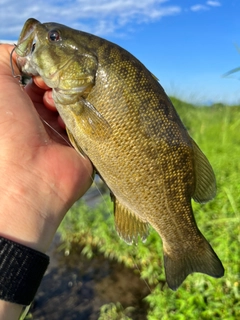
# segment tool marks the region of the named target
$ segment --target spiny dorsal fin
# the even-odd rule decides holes
[[[142,241],[145,241],[148,235],[148,227],[149,227],[147,222],[144,222],[140,219],[133,213],[123,205],[115,198],[113,199],[114,203],[115,226],[115,227],[118,234],[126,243],[130,244],[137,243],[138,239],[138,235],[140,237]]]
[[[152,77],[157,81],[159,82],[159,80],[155,75],[151,73]]]
[[[203,203],[208,201],[214,198],[216,194],[216,181],[214,173],[212,168],[207,158],[206,157],[194,141],[192,140],[193,149],[194,153],[195,177],[196,181],[196,185],[193,197],[192,197],[196,202]]]

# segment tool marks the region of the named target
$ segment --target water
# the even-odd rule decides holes
[[[56,236],[52,246],[48,253],[51,259],[50,265],[38,291],[31,310],[34,320],[42,320],[46,319],[57,320],[73,320],[77,319],[86,320],[98,320],[100,307],[105,304],[119,301],[124,307],[131,306],[135,307],[135,312],[131,315],[134,320],[141,320],[146,319],[147,305],[143,302],[143,298],[149,294],[149,290],[145,282],[140,279],[138,275],[131,270],[116,262],[107,260],[101,255],[89,260],[80,254],[81,248],[76,248],[69,256],[65,256],[64,253],[56,250],[59,244],[59,236]]]

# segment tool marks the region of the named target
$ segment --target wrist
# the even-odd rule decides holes
[[[20,313],[21,315],[22,309],[23,307],[20,305],[12,303],[2,300],[0,300],[0,319],[5,319],[12,320],[19,319]]]
[[[46,255],[40,252],[0,236],[0,299],[10,302],[22,305],[30,305],[34,297],[49,263],[49,257]]]

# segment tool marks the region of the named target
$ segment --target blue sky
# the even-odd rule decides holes
[[[216,0],[212,1],[192,0],[66,0],[32,1],[28,0],[0,0],[0,39],[16,40],[24,23],[28,18],[33,17],[43,22],[58,22],[74,28],[96,34],[120,45],[129,51],[142,61],[151,72],[156,75],[168,95],[174,95],[186,101],[201,104],[212,102],[220,102],[232,104],[240,103],[240,72],[226,78],[222,77],[224,73],[240,65],[240,51],[236,50],[238,45],[240,49],[240,0]]]

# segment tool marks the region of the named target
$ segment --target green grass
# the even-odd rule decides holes
[[[172,98],[173,103],[190,134],[207,156],[213,167],[216,175],[218,190],[216,198],[203,206],[193,202],[193,207],[198,226],[213,247],[222,261],[225,268],[225,276],[220,279],[214,279],[205,275],[199,274],[190,275],[176,292],[171,291],[165,283],[165,277],[163,269],[161,239],[153,229],[145,243],[140,243],[136,246],[129,246],[119,239],[114,229],[114,223],[112,211],[112,205],[108,197],[104,197],[99,206],[90,209],[81,201],[75,204],[68,214],[60,227],[60,231],[65,242],[65,247],[70,249],[73,243],[78,243],[83,246],[82,253],[91,258],[96,252],[100,252],[108,258],[122,262],[128,267],[133,268],[137,265],[140,271],[139,276],[144,279],[155,289],[145,298],[149,305],[148,314],[148,320],[168,319],[172,320],[189,319],[222,319],[227,320],[240,319],[240,106],[231,106],[215,105],[211,107],[196,107]],[[123,309],[118,304],[114,306],[105,305],[101,310],[100,319],[108,319],[107,314],[113,310],[116,315],[115,319],[132,319],[126,316],[119,316],[125,314]]]

